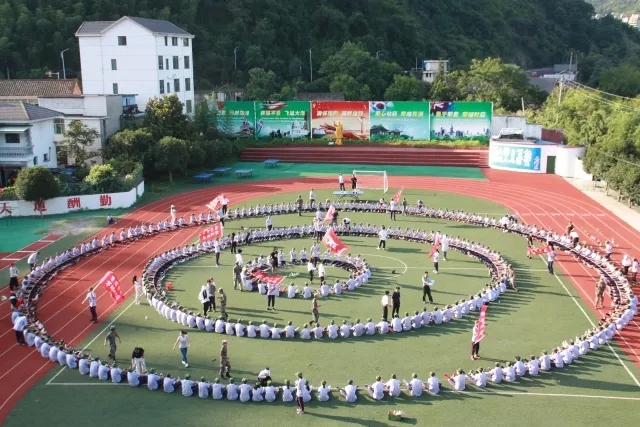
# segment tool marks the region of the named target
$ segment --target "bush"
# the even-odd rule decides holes
[[[19,199],[16,193],[15,187],[11,186],[9,187],[5,187],[0,194],[0,200],[6,201],[15,200],[19,200]]]
[[[41,166],[35,166],[20,170],[15,183],[15,191],[17,196],[22,200],[33,202],[41,201],[55,198],[59,193],[59,186],[58,182],[52,173],[48,168]]]

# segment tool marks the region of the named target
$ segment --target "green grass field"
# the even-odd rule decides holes
[[[334,387],[343,387],[350,378],[361,386],[373,382],[377,374],[386,379],[393,373],[408,380],[414,371],[425,380],[429,371],[435,371],[443,382],[443,373],[451,373],[457,368],[470,369],[540,353],[584,331],[590,324],[584,313],[590,313],[566,278],[547,275],[542,260],[525,258],[525,241],[513,235],[457,223],[399,216],[396,224],[404,228],[434,230],[483,242],[500,253],[517,269],[520,292],[509,292],[488,310],[487,337],[482,341],[482,363],[469,360],[471,329],[476,315],[414,332],[340,340],[272,340],[229,337],[191,330],[190,369],[185,369],[172,348],[180,327],[162,318],[149,305],[132,306],[128,300],[112,318],[123,340],[118,352],[125,361],[134,346],[144,346],[148,368],[182,377],[188,372],[197,380],[201,375],[212,381],[217,376],[218,366],[210,360],[217,357],[221,339],[228,338],[233,377],[254,380],[258,371],[269,365],[276,383],[294,379],[295,372],[301,371],[314,387],[324,380]],[[309,402],[306,415],[296,415],[294,405],[203,400],[117,385],[97,382],[72,371],[55,369],[27,395],[4,423],[8,426],[42,425],[59,426],[86,422],[96,425],[135,424],[139,426],[175,425],[186,426],[215,425],[306,426],[346,425],[381,426],[397,424],[386,419],[389,409],[402,409],[407,415],[406,424],[460,423],[460,417],[495,426],[537,426],[561,422],[567,426],[626,425],[636,419],[640,390],[620,361],[637,377],[640,373],[616,345],[612,346],[621,361],[606,347],[560,371],[522,379],[515,384],[491,386],[484,390],[468,386],[469,392],[455,394],[447,384],[440,396],[387,398],[375,403],[362,391],[356,404],[347,404],[334,393],[329,403]],[[402,287],[402,312],[422,310],[420,276],[432,263],[427,257],[430,246],[390,240],[387,251],[375,251],[376,239],[346,237],[342,240],[371,263],[373,279],[355,292],[321,301],[320,322],[380,318],[380,297],[384,290]],[[215,268],[213,257],[202,257],[173,269],[167,277],[176,286],[172,297],[196,311],[200,306],[197,297],[201,284],[210,276],[229,293],[228,311],[232,318],[283,324],[290,320],[299,325],[311,320],[309,300],[278,298],[275,312],[266,311],[266,298],[256,293],[232,291],[231,276],[232,255],[223,253],[220,268]],[[433,294],[437,306],[451,303],[481,289],[487,281],[487,270],[481,263],[452,251],[447,262],[442,263]],[[482,200],[450,194],[408,190],[404,194],[411,203],[423,198],[428,205],[498,215],[505,213],[504,207]],[[355,223],[391,224],[387,217],[380,214],[345,213]],[[107,357],[101,334],[82,343],[94,356]],[[297,215],[274,216],[274,226],[307,223],[312,217],[308,214],[300,219]],[[268,253],[274,244],[256,244],[244,249],[245,259]],[[264,227],[264,218],[228,223],[225,232],[237,231],[240,226]],[[310,247],[310,239],[274,242],[287,253],[292,248]],[[257,199],[250,204],[293,200],[298,194],[279,194],[267,199]],[[289,280],[302,287],[305,275],[304,267],[285,268],[281,273],[300,272],[300,277]],[[346,277],[346,272],[331,267],[327,272],[331,279]],[[318,200],[328,197],[329,192],[317,192]]]

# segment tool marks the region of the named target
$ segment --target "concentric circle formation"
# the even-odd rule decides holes
[[[605,261],[600,261],[594,257],[585,257],[583,253],[572,248],[564,238],[556,234],[549,235],[543,231],[532,233],[530,227],[515,223],[511,223],[505,231],[526,235],[538,240],[549,241],[561,249],[578,257],[586,264],[607,278],[613,293],[613,299],[618,301],[627,302],[634,298],[626,280],[611,269]],[[500,228],[496,219],[486,219],[458,212],[421,210],[413,209],[410,214],[463,222],[479,226]],[[34,314],[37,308],[38,295],[46,286],[49,280],[63,269],[76,262],[79,258],[72,257],[59,264],[52,270],[43,272],[29,288],[29,298],[26,305]],[[452,248],[461,250],[472,256],[478,257],[489,266],[495,279],[501,272],[505,262],[498,256],[492,256],[490,251],[481,251],[479,247],[463,243],[459,245],[451,244]],[[592,349],[597,349],[597,342],[605,343],[612,338],[616,331],[616,326],[619,330],[628,323],[628,311],[618,319],[613,319],[607,327],[595,332],[596,344]],[[159,269],[150,272],[152,276],[149,290],[153,289],[157,292],[162,292],[160,277],[164,269],[177,260],[173,259]],[[419,242],[432,242],[428,237],[400,234],[395,236],[391,234],[392,238],[402,238]],[[88,252],[85,256],[90,256],[101,251],[99,249]],[[493,288],[498,294],[503,291],[498,285]],[[482,303],[491,301],[491,291],[487,291],[488,300]],[[149,298],[153,304],[154,295],[149,291]],[[342,208],[341,204],[336,204],[338,209]],[[360,267],[352,264],[356,268]]]

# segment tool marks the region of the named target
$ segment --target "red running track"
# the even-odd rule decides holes
[[[51,244],[63,237],[63,235],[55,234],[51,234],[17,251],[10,253],[0,253],[0,270],[1,270],[7,267],[13,262],[15,262],[27,257],[33,252],[38,251]]]
[[[619,246],[616,250],[615,257],[624,252],[638,252],[632,243],[640,237],[638,232],[557,176],[537,176],[489,170],[485,172],[490,181],[482,182],[460,179],[423,177],[392,177],[392,186],[456,193],[494,201],[517,213],[523,221],[562,231],[570,219],[584,233],[597,235],[600,240],[615,239]],[[79,343],[98,327],[89,321],[89,314],[82,302],[89,287],[97,283],[108,267],[120,278],[126,295],[131,295],[130,277],[140,272],[150,257],[155,254],[195,239],[201,228],[195,226],[110,249],[85,260],[59,274],[42,295],[39,305],[39,316],[49,332],[72,345]],[[307,191],[311,188],[322,189],[335,187],[335,178],[296,178],[252,183],[235,184],[190,192],[149,204],[129,214],[116,224],[102,231],[99,235],[145,221],[157,221],[168,216],[169,207],[172,203],[179,212],[186,215],[204,210],[204,205],[218,194],[223,193],[236,205],[248,200],[277,193]],[[0,388],[0,424],[19,399],[55,365],[44,360],[32,349],[15,345],[13,333],[8,324],[5,331],[0,334],[0,358],[3,362],[0,378],[6,384],[20,384],[16,387]],[[560,255],[557,263],[593,311],[599,315],[605,314],[600,310],[596,310],[593,303],[594,273],[568,256]],[[619,344],[636,364],[640,367],[640,326],[634,320],[617,340]],[[118,307],[101,288],[98,292],[98,307],[100,318],[105,318]]]

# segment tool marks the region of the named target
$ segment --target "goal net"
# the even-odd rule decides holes
[[[357,178],[357,188],[360,189],[382,190],[386,193],[388,190],[388,179],[386,171],[374,171],[354,170],[353,173]]]

